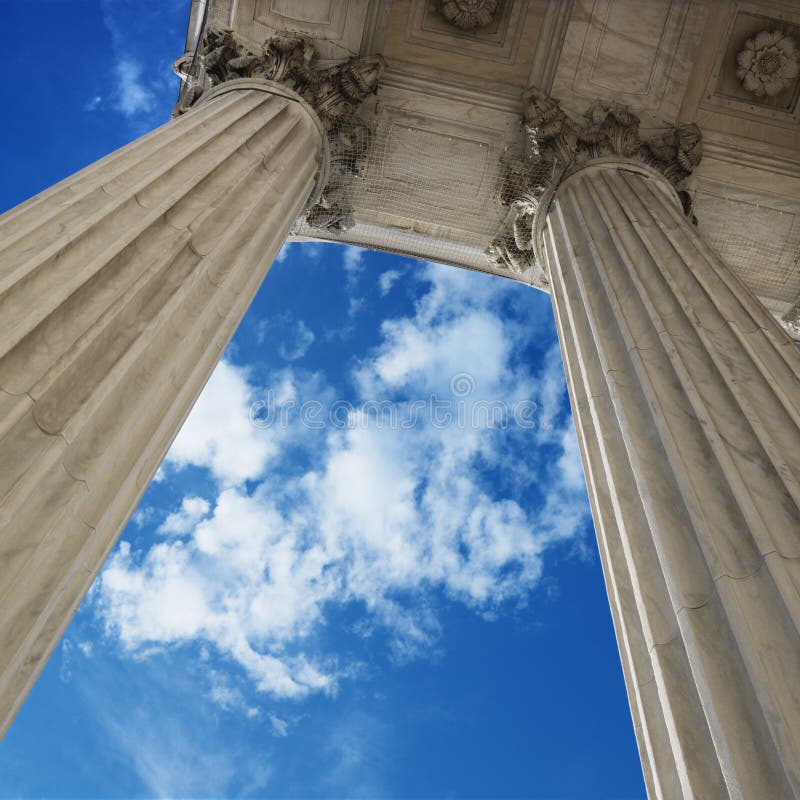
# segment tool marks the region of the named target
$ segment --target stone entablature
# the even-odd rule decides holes
[[[231,29],[251,52],[261,53],[262,43],[282,34],[314,42],[314,65],[325,68],[380,51],[387,59],[379,96],[367,98],[357,113],[369,130],[351,132],[338,155],[326,198],[343,198],[319,207],[307,224],[304,215],[292,233],[299,238],[320,238],[422,257],[542,285],[530,251],[516,247],[512,229],[517,210],[498,201],[497,187],[503,174],[518,161],[527,172],[521,98],[530,85],[557,99],[571,119],[580,120],[597,97],[632,109],[646,134],[685,122],[696,122],[703,131],[704,160],[686,182],[703,235],[778,319],[786,316],[800,299],[800,162],[800,75],[774,96],[747,91],[737,74],[737,54],[761,32],[778,32],[800,44],[800,9],[779,0],[738,0],[711,6],[708,1],[647,0],[501,0],[490,22],[467,31],[443,16],[444,0],[373,0],[272,2],[265,0],[195,0],[187,47],[190,63],[203,29],[214,26]],[[502,257],[490,259],[485,251],[506,233]],[[476,1],[448,3],[449,12],[485,5]],[[412,162],[421,159],[417,174]]]
[[[356,113],[362,102],[377,90],[385,64],[383,56],[353,57],[342,63],[323,67],[316,62],[314,46],[304,36],[278,35],[265,41],[260,52],[254,52],[231,30],[212,26],[205,31],[192,60],[179,59],[174,69],[186,83],[173,115],[178,116],[196,104],[210,89],[228,81],[246,78],[261,78],[286,85],[314,108],[326,132],[330,154],[330,173],[319,201],[306,212],[305,221],[310,227],[345,230],[352,226],[352,209],[347,197],[349,180],[360,174],[371,136],[371,130]]]

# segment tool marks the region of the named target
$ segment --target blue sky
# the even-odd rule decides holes
[[[286,246],[131,522],[0,748],[0,797],[584,798],[644,798],[644,790],[569,411],[549,297],[511,281],[327,243]],[[182,48],[189,2],[27,2],[2,4],[8,32],[3,100],[1,209],[8,208],[168,119],[178,89],[169,67]],[[489,425],[482,409],[502,407],[510,424]],[[375,402],[387,413],[378,425]]]

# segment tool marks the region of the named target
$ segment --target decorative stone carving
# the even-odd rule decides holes
[[[786,332],[796,341],[800,342],[800,300],[793,305],[791,309],[782,316],[779,321]]]
[[[768,31],[764,30],[746,41],[744,47],[737,55],[738,68],[736,73],[746,90],[758,96],[774,96],[790,86],[794,79],[800,75],[800,53],[794,40],[779,30]]]
[[[545,175],[534,177],[540,167],[546,168],[546,164],[535,161],[530,155],[524,159],[516,157],[505,160],[503,173],[496,199],[502,204],[510,208],[502,230],[489,246],[486,252],[490,259],[497,267],[518,275],[523,275],[531,268],[536,266],[534,254],[531,244],[533,216],[537,204],[532,192],[533,184],[545,181]],[[546,276],[542,274],[533,282],[541,288],[546,288]]]
[[[376,91],[385,63],[383,56],[353,57],[343,63],[322,68],[314,64],[314,45],[301,37],[284,34],[267,40],[259,53],[253,52],[229,30],[211,27],[205,32],[192,63],[180,58],[174,69],[189,86],[183,95],[175,114],[184,113],[210,88],[230,80],[245,78],[261,78],[282,83],[297,93],[315,109],[326,131],[331,157],[330,176],[319,202],[307,212],[306,223],[313,227],[345,230],[352,226],[353,220],[347,197],[347,186],[353,175],[361,175],[371,140],[371,130],[355,113],[363,101]]]
[[[598,101],[587,111],[583,120],[577,122],[567,115],[556,101],[533,87],[525,96],[524,123],[529,145],[524,159],[507,163],[498,192],[498,201],[511,208],[505,226],[487,249],[487,254],[497,267],[520,274],[533,265],[537,270],[531,279],[535,285],[546,288],[548,279],[537,263],[534,253],[534,240],[543,221],[538,217],[546,194],[553,192],[566,173],[593,159],[612,156],[645,164],[661,172],[677,191],[686,214],[696,223],[691,211],[691,199],[683,184],[702,157],[701,132],[695,124],[681,125],[653,138],[642,139],[639,130],[640,119],[626,106]]]
[[[461,30],[470,31],[484,27],[493,21],[500,7],[500,0],[439,0],[438,5],[439,13],[445,20]]]

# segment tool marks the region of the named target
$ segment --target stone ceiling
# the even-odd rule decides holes
[[[346,230],[297,227],[296,237],[331,239],[410,254],[532,282],[531,274],[510,272],[487,257],[486,251],[509,211],[498,200],[498,186],[505,164],[523,151],[521,94],[531,85],[551,94],[570,112],[581,116],[597,97],[629,105],[642,119],[642,129],[657,129],[679,122],[697,122],[704,135],[704,159],[689,182],[701,232],[776,316],[790,315],[800,296],[800,74],[794,72],[792,44],[800,49],[800,5],[770,0],[514,0],[229,0],[194,0],[186,50],[190,55],[203,20],[231,27],[256,47],[276,32],[295,32],[313,39],[319,58],[339,61],[351,55],[382,52],[388,62],[379,94],[363,108],[362,117],[374,133],[350,192],[354,223]]]

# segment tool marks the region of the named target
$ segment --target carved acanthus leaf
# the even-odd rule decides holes
[[[382,56],[354,57],[345,62],[323,68],[316,64],[313,45],[301,37],[281,34],[266,41],[260,52],[253,51],[230,30],[212,27],[205,31],[192,64],[180,58],[173,67],[185,82],[186,87],[175,113],[184,113],[209,89],[227,81],[244,78],[259,78],[281,83],[296,92],[315,109],[326,132],[331,156],[329,179],[318,204],[307,212],[306,223],[313,227],[345,230],[354,224],[347,196],[347,186],[353,175],[361,174],[371,138],[371,129],[355,114],[361,103],[377,90],[385,62]]]
[[[596,102],[579,123],[565,113],[557,101],[532,88],[525,96],[524,122],[529,149],[524,159],[506,163],[497,199],[512,210],[511,219],[492,243],[486,252],[498,267],[508,269],[507,263],[512,259],[516,265],[535,264],[532,238],[520,243],[521,219],[528,219],[527,231],[537,230],[536,220],[545,193],[555,188],[567,172],[591,160],[611,156],[646,164],[663,174],[676,190],[683,204],[684,212],[696,222],[691,211],[691,199],[683,184],[703,155],[700,129],[694,124],[678,126],[652,138],[642,139],[639,129],[640,120],[629,108],[616,104]],[[515,227],[514,245],[525,257],[513,252],[509,257],[509,223]],[[547,283],[543,273],[533,279],[540,283]]]
[[[660,136],[644,140],[640,136],[638,116],[625,106],[597,101],[589,110],[581,122],[577,122],[568,117],[557,102],[533,88],[527,93],[524,120],[532,153],[536,157],[564,168],[599,157],[612,156],[641,161],[658,170],[676,187],[689,175],[702,157],[701,133],[695,124],[686,124],[671,129]]]

